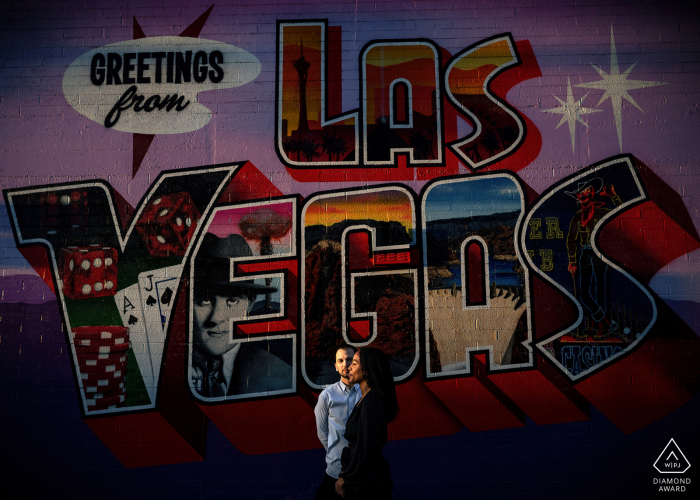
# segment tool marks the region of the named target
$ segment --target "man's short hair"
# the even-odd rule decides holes
[[[357,352],[359,350],[358,349],[354,347],[347,344],[342,344],[336,348],[336,353],[340,350],[352,350],[353,352],[353,354]]]

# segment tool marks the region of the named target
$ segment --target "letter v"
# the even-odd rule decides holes
[[[231,163],[196,169],[180,169],[161,173],[140,201],[124,235],[118,219],[113,187],[102,180],[3,190],[17,247],[40,245],[46,247],[71,354],[83,415],[147,410],[156,407],[158,382],[170,316],[177,301],[177,296],[154,309],[150,321],[141,295],[139,275],[148,273],[156,283],[167,280],[172,292],[177,293],[183,269],[193,247],[198,241],[218,197],[242,163]],[[80,326],[129,327],[129,350],[113,354],[103,340],[98,341],[99,352],[91,354],[87,363],[84,347],[76,350],[74,328]],[[114,378],[117,371],[129,369],[125,387],[115,380],[108,381],[103,398],[127,399],[128,406],[99,404],[100,386],[92,384],[97,368],[105,364],[114,367],[100,374],[100,381],[107,372]],[[161,233],[166,234],[173,250],[164,253],[154,250],[154,246],[163,239]],[[126,298],[136,305],[137,314],[125,313],[116,305]],[[87,255],[92,257],[83,260],[83,268],[70,255]],[[163,208],[154,215],[148,208],[157,203]],[[125,397],[113,396],[125,388]],[[114,277],[105,277],[109,266]],[[136,227],[140,234],[131,235]]]

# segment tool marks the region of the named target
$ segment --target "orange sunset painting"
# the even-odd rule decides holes
[[[333,355],[338,347],[350,341],[362,345],[375,335],[372,345],[381,349],[388,355],[394,377],[401,377],[407,374],[416,361],[417,324],[416,319],[417,295],[416,271],[407,263],[400,265],[382,264],[371,257],[389,247],[408,253],[407,246],[414,243],[415,212],[412,200],[407,192],[396,188],[387,188],[370,191],[353,191],[315,198],[305,207],[303,217],[305,291],[303,300],[304,336],[307,375],[314,384],[322,385],[332,383],[337,377],[333,364]],[[376,244],[373,249],[367,226],[374,232]],[[352,306],[343,310],[349,299],[343,300],[343,295],[352,296]],[[347,231],[357,228],[359,232]],[[342,259],[343,250],[347,257]]]
[[[451,146],[466,160],[473,166],[480,166],[506,153],[518,144],[524,129],[516,114],[509,110],[504,103],[495,103],[492,96],[486,93],[485,86],[499,69],[517,64],[519,59],[509,38],[500,38],[455,57],[454,61],[449,64],[446,73],[446,84],[448,96],[467,118],[475,129],[467,138]],[[507,78],[499,77],[499,85],[507,90]],[[499,92],[498,88],[490,88]]]

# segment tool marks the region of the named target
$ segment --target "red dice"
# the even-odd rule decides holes
[[[95,244],[90,246],[74,246],[61,249],[59,253],[59,272],[62,283],[62,288],[64,295],[74,300],[116,295],[117,289],[117,258],[118,254],[116,249]]]
[[[194,233],[200,217],[200,213],[187,192],[178,192],[173,194],[157,196],[148,202],[137,224],[136,228],[144,242],[150,254],[155,257],[184,256]]]
[[[87,224],[88,202],[87,195],[87,191],[75,190],[61,190],[42,193],[40,201],[42,209],[40,213],[40,224],[45,227],[48,235],[69,233],[74,234],[84,231]]]

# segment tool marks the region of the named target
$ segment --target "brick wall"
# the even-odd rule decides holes
[[[0,372],[2,475],[11,497],[264,498],[311,499],[323,474],[324,454],[316,435],[313,408],[323,387],[337,380],[332,357],[340,344],[379,347],[390,357],[401,410],[385,448],[398,498],[604,498],[693,492],[700,437],[697,432],[700,353],[700,253],[696,107],[700,17],[691,2],[351,2],[84,2],[69,0],[3,3],[0,42],[0,187]],[[212,383],[217,360],[235,368]],[[234,311],[232,297],[245,303]]]

